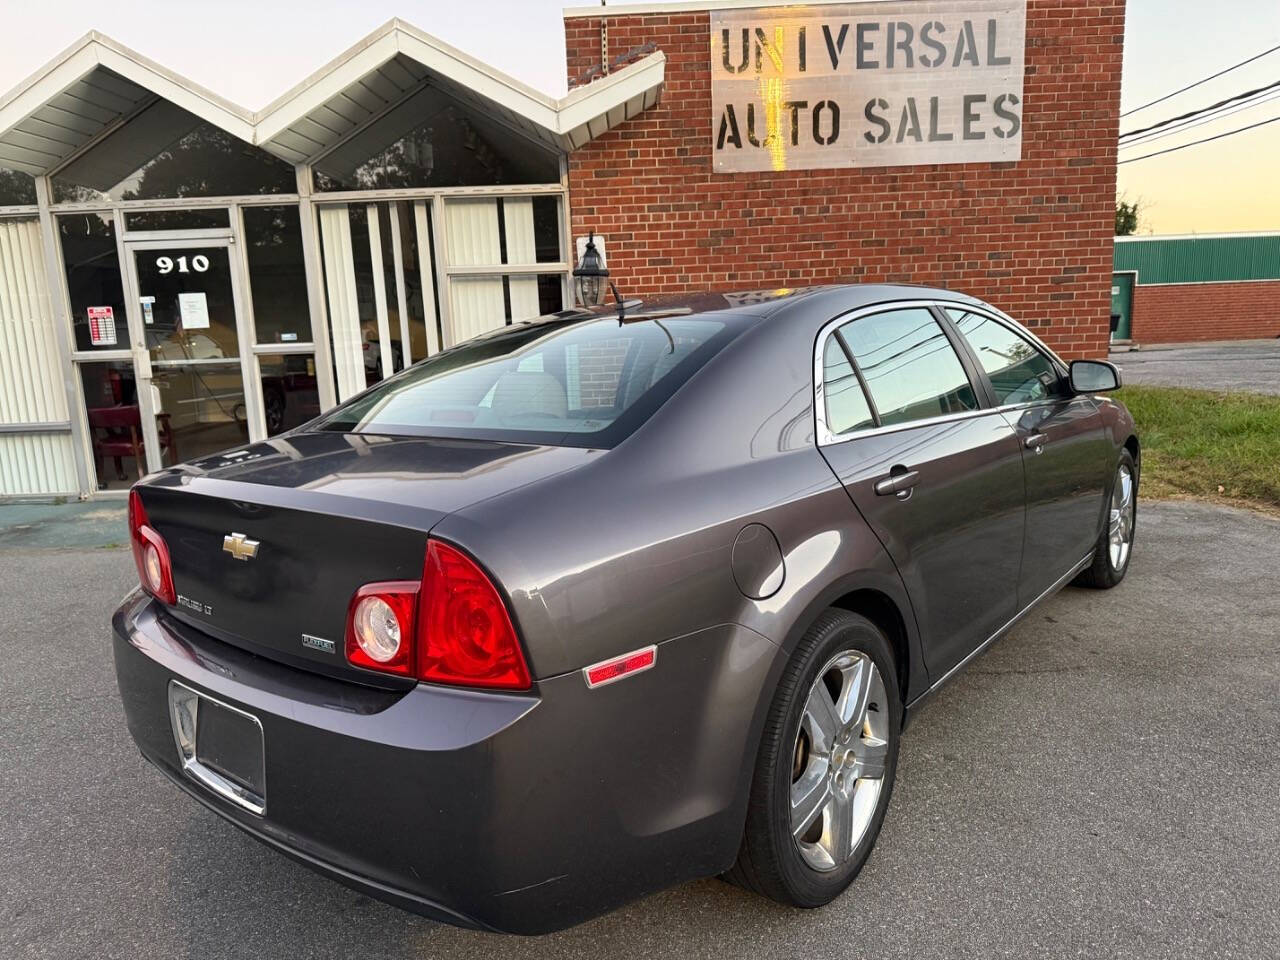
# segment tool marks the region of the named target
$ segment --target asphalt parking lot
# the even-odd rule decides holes
[[[0,548],[0,629],[5,659],[0,685],[0,955],[7,958],[289,957],[430,958],[771,957],[1271,957],[1280,941],[1280,643],[1279,522],[1243,511],[1180,502],[1142,506],[1134,564],[1124,586],[1107,594],[1068,588],[937,695],[906,734],[895,795],[877,851],[852,889],[826,910],[789,911],[713,879],[684,885],[562,934],[528,941],[441,927],[355,894],[261,847],[175,790],[132,748],[117,700],[107,633],[108,612],[135,579],[127,549],[47,548],[10,543]]]
[[[1280,340],[1256,340],[1218,343],[1180,345],[1175,347],[1156,346],[1135,351],[1113,353],[1110,359],[1122,368],[1124,381],[1128,383],[1182,387],[1226,391],[1247,391],[1280,395]]]

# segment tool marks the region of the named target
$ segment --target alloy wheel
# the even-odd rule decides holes
[[[846,650],[832,657],[816,677],[806,700],[794,748],[790,803],[791,834],[806,864],[819,871],[836,870],[852,856],[871,824],[884,783],[890,720],[885,684],[873,660],[857,650]]]
[[[1109,514],[1109,558],[1113,570],[1119,571],[1123,569],[1128,558],[1133,537],[1135,514],[1135,495],[1132,469],[1126,464],[1122,464],[1119,468],[1113,491],[1111,506]]]

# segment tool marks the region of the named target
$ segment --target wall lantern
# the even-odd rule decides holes
[[[593,239],[594,235],[592,231],[588,237],[586,245],[578,266],[572,271],[579,303],[585,307],[593,307],[602,303],[608,284],[609,271],[605,267]]]

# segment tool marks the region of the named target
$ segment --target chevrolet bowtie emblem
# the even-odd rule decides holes
[[[236,560],[245,561],[256,557],[260,542],[256,540],[248,539],[243,533],[234,532],[224,537],[222,549],[232,555]]]

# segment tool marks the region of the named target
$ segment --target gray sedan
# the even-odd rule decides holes
[[[870,854],[890,800],[902,730],[922,700],[1063,584],[1108,588],[1124,578],[1133,545],[1140,452],[1129,412],[1102,394],[1120,385],[1115,367],[1095,360],[1066,364],[1011,318],[981,301],[945,290],[870,285],[699,297],[563,313],[504,328],[417,363],[289,434],[149,476],[130,493],[130,527],[141,584],[113,616],[115,664],[129,728],[145,757],[179,789],[268,845],[366,893],[439,920],[491,930],[530,933],[561,929],[675,882],[716,874],[798,908],[826,904],[848,887]]]

